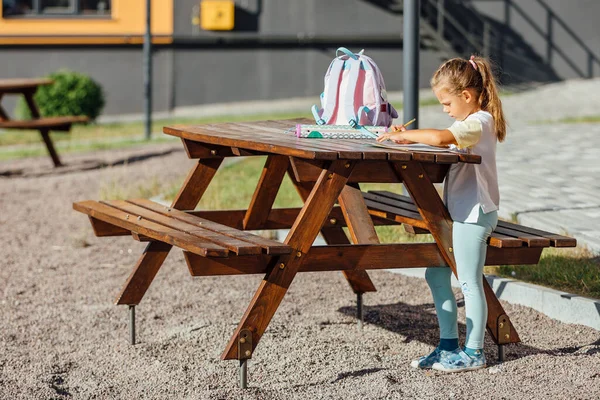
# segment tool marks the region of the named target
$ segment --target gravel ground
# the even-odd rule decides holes
[[[128,238],[95,238],[86,216],[71,210],[73,200],[98,199],[101,185],[115,181],[125,185],[136,185],[155,177],[168,186],[187,172],[192,164],[177,144],[63,157],[69,167],[54,171],[48,157],[0,163],[0,229],[3,262],[0,271],[0,313],[5,321],[0,329],[0,399],[230,399],[346,399],[417,398],[522,399],[553,398],[600,399],[600,332],[587,327],[561,323],[526,307],[503,303],[524,343],[507,347],[507,362],[496,364],[496,346],[489,340],[485,348],[490,364],[487,369],[454,375],[412,370],[409,361],[430,351],[437,341],[438,330],[431,297],[425,281],[379,270],[370,274],[379,292],[365,296],[365,328],[359,331],[354,320],[355,297],[340,273],[302,274],[296,278],[249,364],[249,390],[238,389],[236,361],[220,361],[220,355],[260,281],[261,276],[190,278],[180,250],[172,251],[137,310],[138,346],[128,345],[127,309],[112,304],[144,246]],[[465,329],[464,308],[459,308],[461,337]]]

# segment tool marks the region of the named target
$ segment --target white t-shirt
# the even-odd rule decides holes
[[[454,221],[465,222],[477,222],[480,206],[485,214],[499,209],[499,194],[496,161],[496,150],[497,138],[494,127],[494,121],[492,115],[485,111],[479,111],[470,115],[463,121],[457,121],[448,128],[455,136],[458,146],[450,146],[462,152],[480,155],[482,160],[481,164],[457,163],[452,165],[445,180],[444,193],[444,201]]]

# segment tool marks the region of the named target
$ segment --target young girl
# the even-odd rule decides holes
[[[492,71],[487,59],[471,56],[469,60],[456,58],[441,64],[431,80],[431,86],[444,111],[456,121],[447,129],[422,129],[407,131],[404,126],[395,126],[393,132],[382,135],[376,140],[381,142],[388,139],[403,144],[416,142],[435,146],[450,147],[480,155],[483,161],[479,165],[463,163],[453,164],[445,180],[444,201],[453,220],[453,246],[458,278],[464,296],[467,325],[465,346],[462,350],[458,345],[457,306],[450,282],[451,272],[450,268],[427,268],[426,279],[432,292],[440,329],[440,343],[432,353],[413,361],[411,365],[416,368],[429,368],[449,372],[454,372],[484,368],[486,364],[483,348],[487,316],[487,305],[483,288],[483,267],[486,256],[487,240],[497,224],[497,213],[499,201],[495,154],[497,141],[503,142],[506,134],[506,124]]]

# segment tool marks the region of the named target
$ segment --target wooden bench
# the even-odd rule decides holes
[[[456,265],[452,245],[452,220],[434,185],[443,181],[453,163],[481,163],[478,155],[464,156],[442,151],[434,152],[398,151],[376,147],[360,141],[342,140],[298,140],[294,135],[283,133],[298,123],[311,123],[307,120],[212,124],[193,126],[164,127],[164,132],[182,139],[188,158],[198,158],[169,208],[146,200],[112,201],[85,201],[74,203],[74,209],[88,215],[97,236],[132,235],[135,239],[150,242],[134,267],[116,302],[130,307],[130,341],[135,344],[134,308],[141,300],[173,246],[182,248],[191,276],[265,274],[221,356],[222,360],[239,360],[240,386],[246,387],[247,364],[296,275],[301,272],[341,271],[356,296],[357,320],[362,323],[362,294],[377,291],[368,274],[368,270],[431,267],[448,267],[456,274]],[[248,209],[187,211],[196,208],[225,158],[239,156],[268,156]],[[501,222],[491,238],[485,265],[536,264],[543,250],[547,246],[567,247],[575,245],[575,239]],[[519,335],[487,280],[483,280],[488,310],[486,325],[491,338],[498,346],[498,359],[504,360],[504,345],[520,342]],[[434,241],[428,243],[380,243],[375,225],[398,225],[417,233],[431,232]],[[286,172],[305,203],[301,208],[272,208]],[[361,192],[359,184],[403,183],[414,200],[387,192]],[[284,244],[244,232],[244,230],[289,229]],[[312,245],[320,230],[327,243],[324,247]]]
[[[41,117],[39,110],[34,99],[34,94],[39,86],[48,85],[54,82],[48,79],[6,79],[0,81],[0,101],[5,94],[20,94],[24,96],[32,116],[31,120],[14,120],[10,118],[4,109],[0,105],[0,129],[35,130],[39,131],[55,167],[61,166],[62,164],[53,144],[49,134],[50,131],[60,131],[69,132],[73,123],[83,123],[88,122],[89,118],[82,116]]]
[[[157,241],[181,248],[185,251],[201,256],[219,258],[247,255],[256,255],[260,254],[275,255],[290,254],[292,248],[279,242],[233,228],[169,207],[148,200],[140,199],[139,200],[89,201],[78,202],[73,204],[74,209],[88,215],[96,236],[112,236],[131,235],[138,241]]]
[[[42,130],[45,129],[57,131],[69,131],[73,123],[83,123],[88,122],[88,118],[83,116],[65,116],[61,117],[54,117],[40,118],[29,120],[0,120],[0,129],[38,130]]]
[[[362,193],[369,212],[372,216],[382,218],[394,223],[403,223],[406,231],[418,234],[429,233],[426,223],[422,218],[417,207],[410,197],[386,191],[371,191]],[[488,245],[495,248],[516,248],[525,247],[534,248],[557,247],[576,247],[576,239],[528,227],[505,221],[499,220],[496,228],[488,240]]]

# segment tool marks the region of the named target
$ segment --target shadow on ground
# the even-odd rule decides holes
[[[30,168],[26,167],[7,170],[0,170],[0,178],[23,177],[34,177],[57,176],[72,173],[87,171],[132,164],[157,157],[162,157],[177,152],[182,152],[184,149],[173,148],[162,151],[146,152],[110,161],[98,159],[84,159],[67,162],[63,166],[56,168],[52,167],[50,162],[46,168]]]
[[[363,306],[364,323],[378,326],[401,335],[403,343],[409,343],[416,340],[430,345],[432,349],[439,344],[439,329],[434,304],[430,303],[415,305],[398,302],[399,303],[370,306]],[[545,354],[555,356],[570,356],[574,355],[589,356],[600,352],[600,338],[594,342],[581,346],[568,347],[551,349],[542,349],[534,347],[522,342],[505,346],[505,361],[515,360],[524,357],[540,354]],[[498,364],[498,348],[487,333],[485,343],[485,349],[488,365]],[[337,311],[349,316],[356,316],[356,307],[342,307]],[[464,340],[466,332],[466,325],[459,322],[458,326],[459,332],[459,341]],[[458,307],[464,307],[463,299],[457,299]]]

